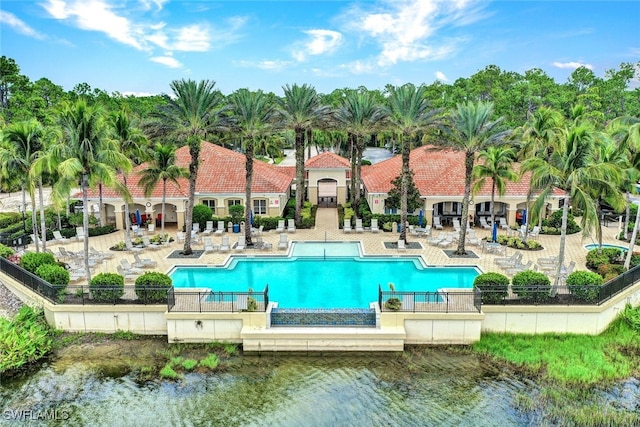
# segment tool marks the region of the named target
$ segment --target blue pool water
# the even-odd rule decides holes
[[[628,246],[617,245],[609,244],[603,244],[602,247],[605,248],[616,248],[621,250],[624,252],[628,251]],[[588,250],[598,249],[598,244],[590,244],[583,246]]]
[[[235,258],[225,267],[177,267],[170,273],[175,287],[180,288],[190,287],[207,288],[217,291],[247,291],[250,287],[255,291],[263,291],[268,284],[270,300],[278,302],[278,306],[284,308],[368,308],[369,303],[378,300],[378,284],[387,292],[389,282],[394,283],[397,291],[411,291],[434,292],[441,288],[471,288],[475,277],[480,273],[474,267],[424,267],[418,257],[400,258],[366,258],[350,256],[332,257],[324,256],[302,256],[270,258]]]

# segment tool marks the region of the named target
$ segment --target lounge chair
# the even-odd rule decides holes
[[[440,247],[446,247],[450,246],[453,242],[453,235],[449,234],[443,239],[443,240],[437,243],[437,246]]]
[[[124,258],[120,260],[120,264],[126,273],[140,274],[144,273],[143,269],[140,267],[135,267],[131,264],[130,264],[128,260]]]
[[[468,235],[466,239],[466,242],[472,245],[479,246],[481,245],[481,243],[480,239],[476,236],[475,231],[476,230],[469,230]]]
[[[54,238],[54,242],[60,243],[63,244],[70,243],[71,241],[72,240],[61,235],[61,232],[58,230],[54,230],[53,233]]]
[[[442,227],[441,221],[439,216],[435,216],[433,219],[433,228],[435,228],[437,230],[443,230],[443,225]]]
[[[206,221],[206,223],[205,230],[201,233],[207,235],[211,234],[214,230],[213,225],[213,221]]]
[[[115,256],[113,255],[115,254],[107,252],[99,251],[92,246],[90,246],[89,249],[90,256],[96,257],[97,258],[101,260],[107,259],[111,259]]]
[[[459,233],[461,228],[460,221],[459,219],[453,219],[452,223],[453,225],[454,230]]]
[[[156,250],[161,248],[161,245],[157,244],[153,244],[150,240],[148,236],[143,236],[142,239],[144,247],[152,250]]]
[[[514,266],[520,261],[522,257],[522,253],[520,252],[515,252],[509,257],[500,257],[494,258],[494,263],[499,265],[500,266]]]
[[[263,232],[264,226],[265,225],[260,225],[258,229],[254,228],[252,228],[251,235],[253,237],[261,236]]]
[[[357,218],[356,219],[356,224],[355,229],[356,233],[363,233],[364,231],[362,220],[363,219]]]
[[[483,229],[491,229],[491,227],[488,223],[486,217],[480,217],[479,222],[480,220],[480,224]]]
[[[501,229],[503,229],[507,230],[510,228],[506,221],[507,220],[503,217],[500,217],[499,220],[499,224]]]
[[[222,234],[225,232],[224,221],[218,221],[216,230],[215,230],[214,234]]]
[[[378,219],[376,218],[372,218],[371,221],[371,226],[370,230],[372,233],[376,233],[380,232],[380,230],[378,224]]]
[[[350,219],[345,218],[344,221],[343,229],[344,233],[350,233],[352,232],[351,223]]]
[[[180,231],[176,233],[176,240],[179,244],[180,243],[185,241],[185,233]]]
[[[278,233],[283,233],[285,230],[285,221],[283,218],[282,220],[278,220],[278,224],[276,229],[275,232]]]
[[[125,270],[121,265],[117,265],[116,267],[118,274],[119,274],[124,277],[125,282],[126,281],[130,280],[134,280],[141,275],[141,273],[137,273],[130,271]]]
[[[220,248],[220,252],[228,252],[230,249],[229,237],[227,236],[223,236],[221,242]]]
[[[76,227],[76,239],[79,241],[84,240],[86,237],[86,235],[83,227]]]
[[[153,234],[155,231],[155,224],[151,223],[150,223],[148,224],[147,225],[147,234]]]
[[[284,250],[288,249],[289,242],[286,234],[280,234],[280,240],[278,244],[278,249],[282,249]]]
[[[198,223],[192,223],[192,232],[199,233],[200,231],[200,224]]]
[[[191,233],[191,242],[194,243],[200,243],[200,238],[197,231],[196,230],[192,230]]]
[[[146,258],[142,259],[138,253],[134,253],[134,257],[135,261],[132,265],[134,266],[132,267],[145,268],[153,268],[157,266],[157,262],[149,258]]]
[[[144,250],[144,248],[135,246],[134,247],[130,240],[128,242],[125,238],[125,246],[128,251],[135,252],[140,252]]]
[[[536,262],[540,265],[544,265],[542,264],[557,266],[559,260],[559,256],[554,256],[552,257],[542,258],[538,258]]]
[[[406,250],[405,241],[401,239],[397,241],[397,247],[398,251],[404,251]]]
[[[508,275],[512,275],[523,271],[529,270],[532,266],[532,262],[531,260],[524,264],[519,263],[513,267],[505,269],[505,273]]]
[[[245,236],[243,235],[244,236],[239,236],[238,239],[237,243],[234,246],[234,250],[237,252],[244,252],[246,245]]]
[[[540,227],[538,226],[534,226],[532,230],[529,233],[529,237],[538,237],[540,233]]]
[[[438,243],[442,241],[446,237],[446,233],[439,233],[439,234],[427,240],[427,243],[431,244],[429,245],[437,246]]]
[[[569,267],[562,267],[560,271],[560,275],[559,276],[560,280],[566,280],[567,277],[572,273],[574,269],[576,264],[575,261],[571,261],[568,266]]]
[[[212,240],[211,237],[205,237],[204,240],[204,249],[205,253],[214,252],[219,249],[219,246],[215,245]]]
[[[288,219],[288,221],[287,232],[291,233],[295,233],[296,231],[295,220],[293,219]]]

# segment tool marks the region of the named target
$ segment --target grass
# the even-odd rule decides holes
[[[203,359],[199,362],[199,366],[203,367],[210,370],[215,370],[217,367],[219,363],[219,359],[217,355],[213,353],[211,353],[204,359]]]

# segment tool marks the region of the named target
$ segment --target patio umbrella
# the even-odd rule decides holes
[[[250,225],[253,226],[254,224],[253,216],[253,212],[254,211],[250,210]]]
[[[523,210],[522,221],[522,225],[527,225],[527,210],[525,209]]]
[[[141,224],[141,215],[139,209],[137,209],[136,212],[136,224],[139,225]]]
[[[498,230],[498,226],[497,222],[494,221],[492,233],[492,241],[495,242],[497,241]]]
[[[423,225],[423,212],[421,209],[419,212],[418,224],[419,222],[419,227],[422,227]]]

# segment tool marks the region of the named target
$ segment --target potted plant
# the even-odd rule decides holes
[[[233,233],[240,233],[240,223],[244,218],[244,205],[233,205],[229,207],[229,211],[233,225]]]
[[[390,282],[388,286],[389,286],[391,293],[392,291],[392,296],[384,303],[386,309],[394,311],[399,311],[402,305],[402,301],[397,297],[393,295],[395,291],[395,286],[394,284]]]

